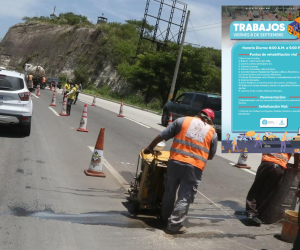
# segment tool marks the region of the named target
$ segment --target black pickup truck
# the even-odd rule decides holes
[[[214,125],[217,133],[220,134],[221,132],[221,96],[214,94],[203,93],[197,92],[187,92],[182,94],[174,100],[168,101],[164,106],[162,115],[161,122],[163,126],[167,126],[171,112],[174,120],[180,117],[187,116],[194,116],[198,114],[201,109],[209,108],[213,110],[215,114]]]

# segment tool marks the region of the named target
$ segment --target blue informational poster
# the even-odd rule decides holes
[[[300,19],[297,15],[298,10],[291,6],[287,7],[291,12],[282,13],[275,9],[266,8],[257,6],[244,8],[231,6],[222,6],[231,10],[231,17],[227,15],[222,17],[222,153],[229,153],[290,153],[299,152],[300,146]]]

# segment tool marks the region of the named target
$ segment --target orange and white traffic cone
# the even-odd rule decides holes
[[[62,112],[61,110],[60,116],[68,116],[67,111],[66,113],[67,105],[67,95],[65,95],[64,98],[62,108]]]
[[[87,176],[102,177],[106,177],[105,173],[103,171],[103,154],[104,136],[105,128],[101,128],[99,134],[92,157],[89,168],[88,170],[84,170],[84,172]]]
[[[88,132],[87,125],[87,104],[85,104],[84,107],[82,117],[81,119],[79,129],[78,127],[77,131],[85,132]]]
[[[52,98],[52,102],[51,102],[50,106],[56,106],[56,93],[54,90]]]
[[[119,113],[117,116],[120,117],[125,117],[123,114],[123,99],[121,102]]]
[[[94,94],[94,96],[93,101],[91,106],[97,106],[96,103],[96,94]]]
[[[40,96],[40,84],[38,84],[37,96]]]
[[[170,115],[168,123],[168,126],[166,127],[168,127],[172,124],[173,116],[171,113]]]
[[[251,169],[251,167],[247,165],[247,161],[248,155],[247,153],[240,153],[239,160],[238,158],[238,163],[234,166],[238,168]]]
[[[50,83],[50,90],[54,90],[52,88],[52,83]]]
[[[57,82],[55,85],[55,92],[57,92]]]

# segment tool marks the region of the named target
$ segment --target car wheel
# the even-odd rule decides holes
[[[31,123],[28,124],[24,125],[26,124],[21,125],[21,134],[24,136],[30,136],[31,130]]]
[[[169,112],[167,110],[163,110],[163,112],[161,120],[161,124],[166,127],[168,124],[169,116]]]

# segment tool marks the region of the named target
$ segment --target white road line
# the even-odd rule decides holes
[[[39,98],[39,97],[32,93],[30,94],[37,98]]]
[[[127,117],[124,117],[124,118],[136,123],[147,128],[151,128],[150,127],[143,124],[134,120]]]
[[[241,169],[243,170],[254,175],[256,175],[256,173],[248,169]]]
[[[51,107],[48,108],[57,116],[61,116]]]
[[[128,190],[129,186],[128,186],[129,184],[108,162],[104,157],[103,162],[104,165],[116,179],[122,186],[126,191]],[[94,147],[90,146],[88,146],[89,149],[93,152],[94,152]]]
[[[252,171],[248,169],[246,169],[240,168],[243,170],[254,175],[256,175],[256,172]],[[233,163],[229,163],[229,164],[234,166],[235,165],[237,164]]]
[[[203,194],[198,190],[197,191],[197,192],[209,201],[218,208],[222,211],[227,215],[229,215],[229,216],[234,218],[236,216],[233,216],[224,209],[217,204],[215,203],[210,199]]]

